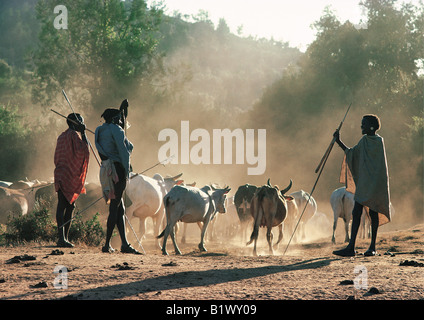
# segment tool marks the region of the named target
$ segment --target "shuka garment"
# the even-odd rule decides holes
[[[354,200],[368,208],[379,213],[379,226],[391,221],[389,181],[387,162],[383,138],[378,135],[364,135],[355,147],[346,149],[340,177],[340,182],[346,184],[346,190],[354,194]]]
[[[89,159],[89,149],[87,143],[83,141],[80,135],[75,131],[69,128],[58,137],[55,151],[54,160],[55,167],[54,176],[55,188],[56,192],[60,189],[71,205],[78,197],[82,193],[86,193],[84,185],[86,178]]]

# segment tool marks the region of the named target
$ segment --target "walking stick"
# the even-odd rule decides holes
[[[314,191],[328,159],[332,149],[335,142],[334,136],[323,157],[320,162],[315,172],[316,173],[319,171],[318,177],[317,178],[309,195],[308,199],[302,212],[298,220],[293,232],[285,249],[283,254],[284,256],[286,252],[296,231],[299,224],[302,218],[307,206],[308,205]],[[351,102],[346,112],[344,117],[339,126],[337,130],[340,131],[341,128],[351,107],[352,103]]]

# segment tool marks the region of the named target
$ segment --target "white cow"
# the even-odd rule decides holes
[[[349,242],[349,235],[348,230],[349,224],[352,219],[352,213],[355,201],[354,200],[354,194],[347,192],[345,186],[334,190],[330,198],[330,202],[333,210],[334,217],[332,242],[335,243],[335,232],[338,218],[342,218],[345,223],[345,242]],[[367,236],[369,239],[371,236],[371,221],[367,207],[364,207],[363,212],[361,216],[360,235],[363,239]],[[393,218],[395,211],[394,206],[390,202],[391,217]]]
[[[296,221],[294,221],[295,225],[297,223],[300,216],[303,213],[302,219],[299,223],[297,231],[297,235],[299,235],[300,240],[305,238],[305,226],[308,221],[316,214],[317,210],[317,205],[315,199],[308,193],[302,190],[289,194],[294,198],[298,209],[298,214],[296,217]],[[295,226],[294,224],[293,230]],[[305,208],[306,205],[306,210]],[[290,214],[290,209],[289,212]]]
[[[0,187],[0,224],[6,224],[9,216],[14,217],[18,217],[27,214],[33,210],[35,201],[34,195],[34,191],[32,189],[22,190],[17,190],[8,188]]]
[[[350,239],[349,234],[349,225],[352,218],[352,213],[354,206],[354,194],[346,191],[346,187],[342,187],[333,191],[333,192],[330,198],[330,203],[332,207],[334,216],[332,242],[335,243],[335,232],[337,225],[338,218],[342,218],[344,222],[345,226],[345,242],[349,242]],[[367,234],[368,238],[370,234],[370,219],[369,214],[364,207],[361,217],[361,223],[360,232],[363,239]]]
[[[330,198],[330,202],[333,212],[334,216],[333,225],[333,229],[332,242],[335,243],[335,232],[337,225],[338,218],[342,218],[344,222],[345,230],[345,242],[349,242],[350,239],[349,234],[349,224],[352,218],[352,212],[354,205],[354,195],[351,193],[346,191],[346,187],[342,187],[333,191]]]
[[[12,182],[0,181],[0,187],[8,188],[11,184],[12,186]]]
[[[181,254],[175,239],[175,232],[174,227],[178,221],[189,223],[203,222],[201,236],[201,240],[198,246],[201,251],[206,251],[204,244],[204,236],[209,223],[213,218],[217,212],[226,213],[225,204],[226,195],[231,189],[228,187],[221,189],[216,189],[211,186],[206,186],[200,189],[195,187],[183,186],[178,185],[171,189],[169,193],[164,198],[164,202],[167,220],[167,224],[165,228],[158,238],[163,237],[162,253],[167,256],[166,244],[169,234],[173,242],[176,254]]]
[[[135,217],[140,219],[139,220],[140,239],[145,233],[145,222],[146,218],[151,217],[154,223],[154,235],[157,236],[159,232],[160,225],[164,216],[164,208],[162,199],[169,191],[174,186],[183,183],[183,180],[178,180],[182,173],[176,176],[164,178],[160,174],[155,174],[152,178],[139,174],[132,174],[126,192],[127,196],[130,200],[132,204],[127,207],[126,212],[128,219]]]

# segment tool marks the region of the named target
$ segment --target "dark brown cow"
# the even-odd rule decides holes
[[[249,245],[254,241],[253,255],[257,256],[256,246],[259,231],[259,227],[266,227],[267,231],[266,235],[269,246],[269,253],[273,254],[272,240],[273,240],[272,228],[278,226],[279,230],[279,237],[276,245],[282,240],[283,234],[282,230],[283,226],[282,224],[287,215],[287,202],[284,195],[292,186],[292,181],[290,180],[289,186],[283,190],[279,190],[278,186],[271,187],[268,178],[268,183],[258,189],[252,199],[250,208],[254,219],[254,226],[250,241],[246,244]]]

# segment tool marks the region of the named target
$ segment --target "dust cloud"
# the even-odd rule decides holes
[[[160,84],[171,86],[165,95],[149,90],[154,87],[134,86],[132,91],[99,109],[81,103],[81,99],[86,93],[74,92],[68,94],[71,101],[79,101],[74,104],[75,110],[83,115],[88,129],[94,130],[103,122],[100,115],[104,109],[110,107],[118,108],[123,98],[128,98],[130,104],[128,120],[131,126],[127,130],[127,137],[135,145],[131,159],[133,171],[139,173],[157,164],[157,166],[145,173],[148,177],[158,173],[164,176],[173,176],[182,172],[185,183],[194,183],[200,187],[211,183],[232,188],[229,197],[233,196],[239,186],[243,184],[263,185],[270,178],[272,184],[285,188],[293,179],[293,186],[289,193],[299,190],[310,192],[319,175],[314,172],[332,139],[332,135],[344,116],[345,108],[341,107],[321,114],[315,114],[305,117],[296,117],[296,110],[292,110],[285,116],[293,121],[289,128],[276,128],[274,124],[264,121],[267,117],[256,117],[257,113],[250,113],[254,106],[261,98],[265,88],[284,73],[283,63],[278,66],[278,75],[272,74],[260,83],[252,84],[251,79],[240,77],[231,86],[211,87],[201,87],[197,76],[183,76],[185,81],[176,81],[179,69],[182,74],[191,73],[186,69],[187,57],[177,56],[169,57],[169,63],[173,63],[174,73],[158,77]],[[255,151],[257,152],[257,129],[266,129],[266,172],[260,175],[247,175],[248,163],[236,164],[235,153],[235,140],[233,140],[232,164],[188,164],[181,164],[181,141],[179,141],[179,155],[178,164],[159,165],[158,150],[165,143],[158,140],[159,131],[167,128],[175,130],[181,140],[180,121],[190,121],[190,133],[197,129],[204,129],[212,136],[213,129],[242,129],[245,135],[247,129],[255,129]],[[382,128],[378,133],[385,138],[390,177],[392,202],[396,210],[392,223],[382,227],[389,230],[417,223],[417,208],[412,199],[422,199],[422,190],[417,186],[407,184],[410,178],[417,174],[418,163],[400,167],[398,163],[402,155],[398,149],[399,139],[395,137],[401,134],[408,119],[404,116],[395,118],[382,110],[380,117],[382,121]],[[331,236],[332,212],[329,202],[332,191],[342,186],[339,182],[339,177],[343,154],[339,146],[335,145],[322,173],[313,195],[317,202],[321,220],[317,224],[322,224],[325,231],[319,231],[312,238]],[[49,115],[49,134],[40,138],[37,144],[38,152],[31,161],[32,169],[28,174],[29,179],[52,180],[54,168],[53,159],[56,140],[60,133],[67,129],[66,121],[54,115]],[[341,131],[341,139],[350,147],[355,145],[361,137],[360,124],[362,115],[367,113],[363,106],[358,106],[354,103]],[[87,182],[99,184],[98,176],[99,167],[91,152]],[[66,116],[70,111],[62,97],[58,96],[54,109]],[[95,150],[94,135],[87,132],[88,138]],[[249,93],[247,101],[245,87],[257,89]],[[190,141],[190,149],[198,143],[198,141]],[[211,159],[212,163],[213,150],[211,139],[210,144]],[[214,59],[218,62],[220,57],[214,52]],[[232,101],[227,106],[224,101]],[[237,95],[237,89],[242,93]],[[226,100],[229,95],[232,99]]]

